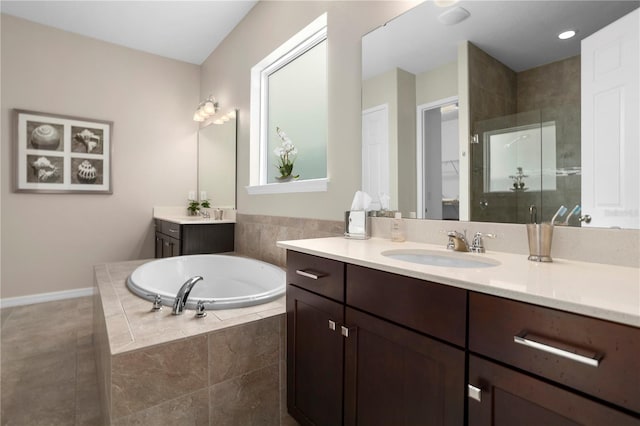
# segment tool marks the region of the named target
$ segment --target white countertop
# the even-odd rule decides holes
[[[162,220],[178,224],[215,224],[234,223],[237,221],[230,219],[216,220],[212,218],[205,218],[201,216],[172,215],[154,215],[154,219]]]
[[[394,243],[386,239],[352,240],[340,237],[277,242],[279,247],[335,260],[484,293],[563,310],[633,326],[640,327],[640,268],[635,268],[574,261],[554,258],[552,263],[529,262],[526,255],[495,252],[481,254],[453,253],[462,256],[498,261],[500,265],[483,268],[457,268],[417,264],[389,258],[380,253],[390,250],[421,250],[438,251],[447,256],[453,254],[441,246],[412,242]]]
[[[223,215],[223,219],[219,220],[213,219],[215,207],[204,209],[206,211],[210,214],[211,218],[205,218],[201,216],[190,216],[186,214],[187,210],[186,207],[177,206],[172,206],[168,207],[154,207],[153,212],[153,218],[179,224],[213,224],[236,223],[236,213],[235,209],[222,207]]]

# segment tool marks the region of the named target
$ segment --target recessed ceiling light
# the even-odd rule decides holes
[[[562,40],[570,39],[576,35],[576,31],[574,30],[566,30],[568,31],[564,31],[559,34],[558,33],[558,38]]]
[[[459,1],[460,0],[434,0],[434,2],[436,5],[436,6],[445,8],[451,6]]]
[[[438,16],[438,20],[445,25],[454,25],[467,19],[470,15],[469,11],[461,7],[457,6],[444,12]]]

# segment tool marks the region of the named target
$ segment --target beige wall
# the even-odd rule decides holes
[[[416,104],[420,105],[441,100],[449,97],[458,96],[458,69],[457,62],[453,62],[443,65],[438,68],[416,75]]]
[[[219,98],[222,108],[234,106],[238,108],[238,213],[340,220],[350,205],[354,192],[360,188],[361,168],[361,36],[417,4],[413,1],[312,2],[263,1],[257,4],[244,19],[202,65],[201,96],[213,93]],[[329,90],[328,175],[330,180],[328,192],[266,195],[248,195],[244,187],[249,184],[249,142],[250,68],[324,12],[328,12],[328,74]]]
[[[1,28],[1,141],[2,263],[1,298],[92,287],[92,265],[105,262],[153,257],[152,206],[184,204],[188,190],[196,188],[196,125],[192,120],[192,113],[199,100],[199,67],[121,47],[2,15]],[[12,193],[11,108],[40,111],[113,121],[113,195],[61,195]]]

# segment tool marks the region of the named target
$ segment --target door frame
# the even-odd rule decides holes
[[[426,111],[454,103],[459,102],[459,96],[455,96],[449,97],[426,103],[418,105],[416,109],[416,168],[417,190],[417,205],[416,218],[425,218],[425,213],[424,209],[425,205],[424,200],[425,195],[424,178],[424,159],[423,138],[425,127],[423,118]]]

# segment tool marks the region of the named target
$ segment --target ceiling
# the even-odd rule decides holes
[[[138,50],[194,64],[201,64],[253,7],[258,0],[205,1],[12,1],[1,0],[0,4],[1,12],[45,25]]]
[[[550,0],[487,1],[463,0],[448,8],[438,7],[433,1],[424,2],[363,37],[363,80],[378,75],[396,67],[417,74],[457,60],[457,45],[467,39],[516,72],[576,55],[580,52],[580,40],[638,7],[640,2],[636,0],[616,1],[572,0],[568,1]],[[470,12],[470,17],[455,25],[447,26],[438,21],[438,15],[454,7],[462,7]],[[578,29],[577,36],[569,40],[558,40],[557,35],[565,29]]]

